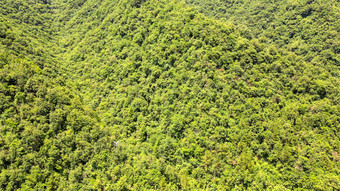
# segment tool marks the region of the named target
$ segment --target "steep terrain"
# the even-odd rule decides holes
[[[32,189],[37,190],[62,188],[62,183],[66,183],[62,178],[68,177],[69,171],[78,166],[79,160],[82,160],[83,152],[91,153],[92,150],[82,148],[86,141],[94,142],[99,140],[100,132],[94,112],[82,104],[82,100],[65,79],[66,74],[60,63],[60,58],[55,54],[56,46],[56,38],[52,19],[53,8],[51,4],[45,1],[17,1],[8,0],[0,2],[0,115],[0,190],[25,190]],[[91,149],[97,144],[90,144]],[[65,168],[66,164],[72,167]],[[66,156],[64,155],[74,157],[78,160]],[[63,174],[64,169],[66,174]]]
[[[233,24],[208,18],[179,0],[102,0],[62,0],[48,1],[44,0],[31,2],[6,0],[1,2],[1,11],[0,50],[1,113],[0,124],[0,188],[4,190],[28,189],[39,190],[199,190],[238,190],[251,189],[286,190],[297,189],[314,190],[340,189],[340,142],[339,138],[340,116],[339,90],[340,83],[336,57],[310,62],[305,56],[263,41],[251,38]]]

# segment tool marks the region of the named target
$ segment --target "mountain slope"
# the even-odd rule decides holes
[[[73,68],[75,79],[79,79],[77,85],[84,94],[84,99],[101,116],[104,123],[112,127],[113,134],[116,139],[125,141],[121,147],[130,151],[126,154],[128,163],[134,170],[121,161],[117,161],[118,168],[127,173],[118,178],[118,183],[127,182],[124,178],[138,173],[140,178],[145,178],[149,171],[154,171],[168,183],[174,183],[180,189],[198,188],[225,189],[239,187],[253,187],[273,189],[305,187],[310,189],[318,187],[319,182],[312,183],[312,177],[317,176],[323,180],[323,184],[332,185],[333,180],[337,181],[338,163],[334,157],[339,149],[336,145],[339,125],[337,114],[339,110],[338,103],[339,89],[338,70],[329,71],[322,66],[304,62],[303,59],[291,53],[245,39],[234,27],[206,18],[178,1],[147,1],[140,4],[122,1],[105,1],[101,3],[94,1],[87,1],[75,11],[68,11],[74,14],[65,24],[65,38],[61,42],[69,59],[67,66]],[[148,179],[141,181],[137,177],[128,180],[126,186],[153,188],[153,184],[157,185],[158,179]],[[333,147],[332,151],[325,151],[318,143],[319,139]],[[324,127],[329,130],[325,133],[316,129]],[[324,150],[319,155],[310,150]],[[258,177],[265,173],[266,181]],[[141,167],[138,161],[146,161]],[[331,167],[327,170],[320,170],[327,166]],[[335,162],[325,163],[325,159]],[[293,178],[298,182],[289,182]],[[303,142],[306,138],[311,142]],[[266,168],[271,170],[262,172]]]
[[[247,0],[186,0],[186,2],[197,8],[203,13],[212,17],[228,21],[234,23],[244,31],[250,38],[253,37],[274,45],[279,48],[283,48],[292,51],[301,56],[307,61],[316,64],[321,63],[332,70],[335,64],[338,71],[340,63],[340,34],[340,25],[338,21],[340,20],[340,5],[339,1],[333,0],[329,1],[317,0],[301,0],[297,1],[285,0],[276,1],[264,0],[257,0],[255,1]]]
[[[72,90],[65,78],[64,70],[60,66],[59,59],[55,53],[55,38],[52,26],[52,5],[44,1],[29,2],[5,0],[0,2],[1,6],[0,24],[1,28],[0,33],[0,164],[0,190],[25,190],[29,189],[40,190],[46,189],[53,190],[60,188],[61,183],[59,179],[64,177],[62,168],[74,169],[78,163],[87,161],[85,156],[89,156],[96,144],[89,144],[101,138],[99,125],[95,113],[83,104],[78,94]],[[86,149],[83,145],[90,145]]]
[[[264,44],[256,40],[249,40],[233,25],[207,18],[179,0],[150,0],[146,1],[90,0],[68,1],[57,0],[52,2],[38,1],[35,6],[45,3],[53,13],[51,21],[45,23],[52,29],[44,37],[38,35],[47,52],[42,55],[26,53],[21,56],[31,62],[32,74],[23,74],[28,81],[14,82],[14,86],[24,84],[20,94],[15,92],[7,102],[18,108],[19,112],[6,109],[1,115],[1,170],[0,187],[4,189],[117,190],[220,190],[267,189],[274,190],[339,188],[340,147],[339,132],[340,121],[339,92],[339,70],[330,71],[321,65],[311,63],[292,52]],[[17,67],[9,60],[1,69],[1,83],[4,87],[13,82],[7,72],[15,73]],[[45,59],[40,67],[32,57],[55,58],[50,61]],[[5,19],[13,18],[22,27],[24,22],[3,13]],[[35,30],[37,23],[28,23],[26,29]],[[13,124],[11,118],[16,112],[21,115]],[[1,49],[8,53],[9,46],[5,44]],[[20,105],[20,95],[28,101]],[[11,7],[14,3],[8,3],[5,7]],[[31,81],[39,81],[33,86]],[[53,40],[48,43],[45,37]],[[7,42],[5,37],[0,42]],[[38,92],[31,95],[30,91]]]

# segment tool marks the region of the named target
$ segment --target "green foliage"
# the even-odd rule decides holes
[[[340,116],[340,86],[337,49],[326,42],[317,42],[307,35],[305,41],[320,48],[312,51],[309,46],[302,53],[292,48],[292,41],[288,41],[279,46],[274,37],[249,32],[233,24],[207,17],[179,0],[155,0],[133,1],[122,0],[40,1],[15,1],[5,0],[0,3],[0,190],[248,190],[340,190],[340,142],[339,138]],[[320,8],[298,1],[288,14],[305,9],[305,17],[310,19],[309,5],[331,15],[336,13],[329,11],[329,7]],[[281,10],[269,12],[265,9],[256,14],[257,21],[267,20]],[[236,12],[236,8],[243,7],[247,1],[220,1]],[[220,9],[221,17],[227,15],[226,9]],[[314,23],[304,23],[305,28],[314,27]],[[265,1],[276,6],[280,1]],[[290,24],[298,28],[302,26],[299,22]],[[316,55],[314,60],[307,59],[309,54]],[[254,35],[260,39],[252,39],[250,35]],[[323,34],[330,32],[318,29]],[[335,1],[330,1],[329,5],[335,5]]]
[[[334,64],[338,68],[340,64],[339,39],[340,25],[338,21],[340,20],[340,5],[339,1],[333,0],[328,1],[320,0],[283,0],[279,1],[259,0],[186,0],[186,2],[197,8],[206,15],[234,23],[240,28],[243,34],[249,38],[256,38],[284,49],[295,52],[297,54],[302,56],[307,62],[320,63],[324,65],[329,65],[330,69],[334,69]]]

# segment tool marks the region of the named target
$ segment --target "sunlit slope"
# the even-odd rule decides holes
[[[79,7],[64,11],[68,14],[63,25],[66,31],[60,45],[64,49],[68,67],[72,72],[78,88],[83,93],[85,102],[97,112],[104,123],[112,129],[112,135],[115,140],[120,140],[125,159],[115,160],[115,169],[122,173],[119,177],[115,175],[116,186],[121,184],[128,188],[135,189],[141,187],[149,188],[172,187],[179,189],[200,188],[221,189],[256,187],[260,189],[291,189],[300,187],[308,189],[318,188],[322,185],[337,187],[339,168],[338,154],[339,148],[339,103],[339,85],[338,70],[329,71],[322,66],[304,62],[302,58],[290,52],[265,45],[254,40],[250,41],[243,37],[236,27],[203,16],[179,1],[103,1],[99,3],[95,1],[86,1]],[[316,176],[321,182],[313,181]]]

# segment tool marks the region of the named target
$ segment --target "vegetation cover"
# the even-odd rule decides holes
[[[0,190],[336,190],[340,189],[340,103],[339,52],[338,1],[299,1],[295,8],[285,8],[285,19],[291,23],[281,30],[249,25],[254,18],[269,26],[278,26],[276,19],[271,22],[266,19],[280,17],[284,6],[294,6],[292,1],[202,1],[160,0],[42,0],[29,1],[19,0],[2,0],[0,7]],[[249,15],[239,12],[250,2],[259,5],[271,4],[275,8],[270,12],[249,5]],[[319,8],[297,21],[288,16],[298,14],[301,9],[310,9],[310,5]],[[296,29],[294,36],[282,34]],[[212,11],[210,17],[198,12],[208,13],[208,6]],[[231,15],[239,20],[234,19],[220,20]],[[315,28],[318,33],[305,33]],[[297,48],[291,48],[297,39]],[[306,18],[312,21],[301,22]],[[326,26],[324,18],[329,20]]]
[[[320,63],[324,65],[330,64],[339,66],[340,60],[340,36],[339,32],[340,28],[340,2],[337,0],[331,0],[327,1],[321,0],[232,0],[186,0],[187,3],[195,7],[208,16],[234,23],[248,38],[258,38],[259,40],[293,52],[301,56],[307,61],[315,64]]]

